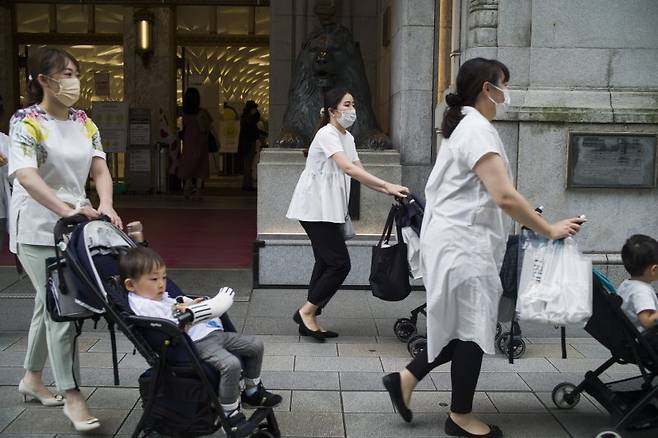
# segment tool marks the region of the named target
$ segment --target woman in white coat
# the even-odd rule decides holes
[[[481,367],[483,353],[494,354],[494,341],[498,304],[502,291],[499,274],[512,219],[551,239],[560,239],[577,233],[583,220],[574,218],[550,224],[537,214],[525,198],[514,188],[508,159],[500,137],[491,122],[509,100],[507,85],[509,74],[507,67],[498,61],[476,58],[463,63],[457,76],[457,93],[446,96],[448,107],[444,115],[441,131],[444,138],[437,159],[426,186],[426,205],[421,235],[421,262],[427,295],[427,349],[413,360],[401,372],[385,375],[383,382],[404,421],[411,421],[412,413],[409,407],[412,392],[417,383],[436,367],[451,361],[452,400],[450,413],[445,423],[445,433],[450,436],[503,437],[498,426],[485,424],[471,413],[474,394]]]

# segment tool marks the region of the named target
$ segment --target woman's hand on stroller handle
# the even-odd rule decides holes
[[[91,220],[100,218],[99,212],[95,209],[89,206],[84,206],[77,208],[71,208],[65,216],[67,218],[71,218],[77,215],[81,215],[86,217],[86,218]]]
[[[404,186],[390,183],[384,183],[384,189],[386,193],[393,196],[397,199],[398,198],[405,198],[410,192],[408,188]]]

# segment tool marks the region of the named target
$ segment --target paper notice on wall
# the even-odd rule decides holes
[[[129,113],[130,117],[129,130],[129,140],[131,145],[146,145],[150,144],[150,109],[138,108],[131,108]]]
[[[127,141],[128,113],[128,105],[124,102],[115,102],[95,101],[92,106],[92,119],[98,127],[100,133],[102,145],[105,152],[122,152],[126,150]]]
[[[94,72],[94,88],[95,88],[94,92],[96,96],[103,97],[110,97],[110,76],[109,72]]]

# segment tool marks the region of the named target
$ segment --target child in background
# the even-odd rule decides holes
[[[623,280],[616,293],[623,298],[622,309],[640,332],[655,326],[658,319],[658,297],[651,283],[658,280],[658,242],[649,236],[637,234],[630,237],[623,246],[621,253],[623,263],[631,279]],[[656,344],[658,346],[658,337]]]

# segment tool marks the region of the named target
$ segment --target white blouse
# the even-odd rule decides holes
[[[8,217],[9,204],[11,196],[11,186],[8,177],[8,164],[0,168],[0,219]],[[0,132],[0,154],[1,154],[8,158],[10,141],[8,136]],[[4,232],[1,229],[0,232]]]
[[[295,188],[286,217],[302,221],[344,223],[348,204],[351,178],[342,171],[338,165],[331,157],[338,152],[343,152],[351,162],[359,161],[353,136],[347,130],[344,134],[331,124],[328,124],[318,130],[310,146],[304,169]]]
[[[69,116],[67,120],[58,120],[49,115],[37,105],[19,110],[12,118],[10,124],[9,177],[13,178],[17,170],[25,168],[36,168],[39,175],[61,200],[75,207],[76,203],[86,200],[85,186],[90,170],[93,156],[105,159],[97,126],[87,116],[84,111],[69,109]],[[10,237],[10,251],[16,252],[17,243],[46,246],[54,246],[53,228],[59,216],[32,198],[25,188],[16,180],[14,184],[10,207],[9,233]]]

